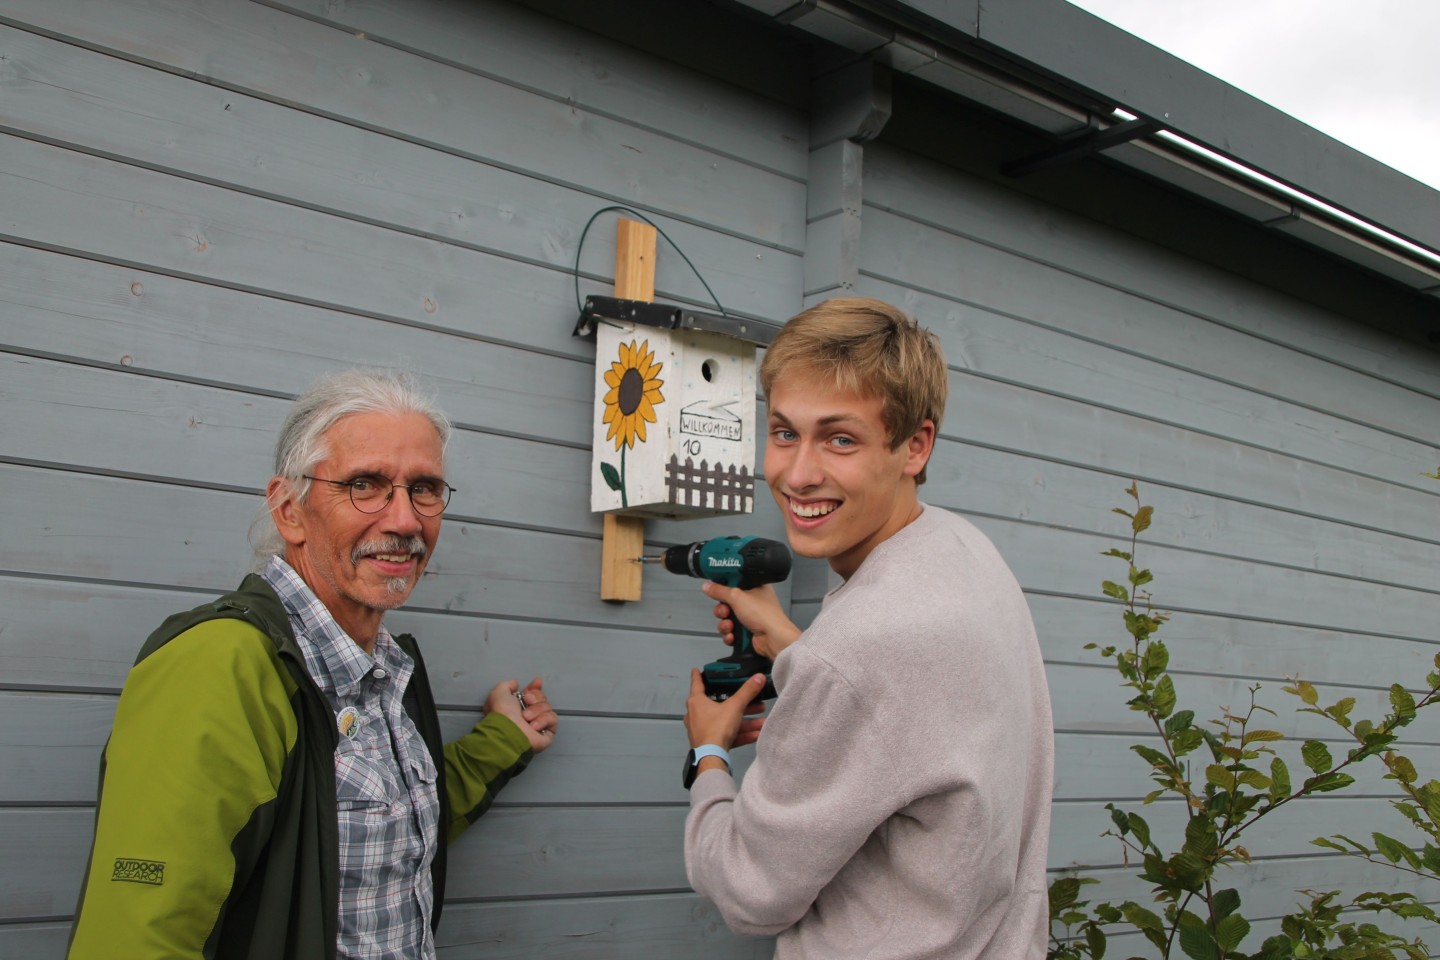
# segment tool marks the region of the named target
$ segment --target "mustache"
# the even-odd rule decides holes
[[[361,542],[354,547],[351,555],[352,563],[358,564],[364,557],[379,554],[404,554],[413,555],[420,559],[424,559],[427,553],[426,543],[419,535],[409,537],[393,536],[385,536]]]

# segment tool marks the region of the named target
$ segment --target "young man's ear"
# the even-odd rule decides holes
[[[905,443],[906,459],[904,476],[915,477],[924,469],[932,453],[935,440],[936,428],[933,420],[927,418]]]
[[[287,544],[298,547],[305,542],[304,514],[297,499],[296,492],[288,480],[280,476],[274,476],[267,486],[266,496],[272,518],[278,531]]]

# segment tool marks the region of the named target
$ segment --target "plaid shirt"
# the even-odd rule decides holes
[[[413,671],[413,663],[382,625],[371,657],[346,634],[297,573],[279,557],[272,557],[262,575],[282,600],[311,677],[329,700],[341,735],[335,758],[339,848],[339,904],[338,957],[359,960],[409,960],[436,957],[430,922],[434,902],[430,868],[437,846],[439,807],[435,765],[415,724],[403,710],[402,697]]]

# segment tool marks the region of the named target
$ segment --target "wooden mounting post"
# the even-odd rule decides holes
[[[643,565],[634,561],[644,553],[643,518],[605,513],[604,518],[600,596],[605,601],[628,601],[641,599]],[[617,223],[617,244],[615,278],[615,297],[623,299],[650,301],[654,299],[657,229],[646,224],[623,218]]]

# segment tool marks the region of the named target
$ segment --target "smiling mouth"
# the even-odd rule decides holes
[[[836,501],[830,501],[803,503],[793,500],[789,500],[789,507],[792,514],[803,519],[812,519],[828,515],[838,508],[840,504]]]
[[[423,539],[417,536],[413,538],[391,537],[368,541],[358,544],[352,552],[352,562],[358,564],[364,559],[372,559],[383,563],[402,564],[423,560],[427,552],[427,548]]]

